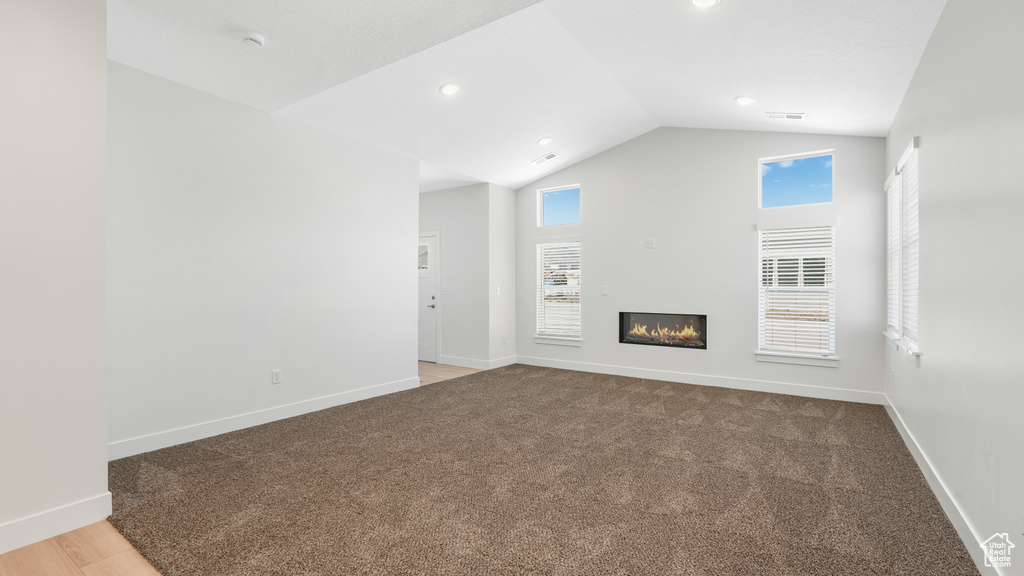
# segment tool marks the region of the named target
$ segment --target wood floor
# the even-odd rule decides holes
[[[482,371],[481,370],[456,366],[431,363],[420,361],[418,371],[421,382],[421,386],[435,383],[441,381],[466,375]]]
[[[108,521],[102,521],[62,535],[0,555],[0,576],[161,576]],[[422,386],[478,372],[481,370],[419,361],[419,374]]]
[[[59,536],[0,555],[0,576],[161,576],[108,521],[102,521]]]

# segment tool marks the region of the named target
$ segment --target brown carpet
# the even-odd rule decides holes
[[[979,574],[882,407],[515,365],[111,462],[110,488],[114,496],[113,524],[166,576],[313,575],[864,575],[970,575]]]

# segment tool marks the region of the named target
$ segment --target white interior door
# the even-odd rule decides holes
[[[419,325],[418,336],[419,348],[418,357],[420,361],[437,362],[437,307],[438,303],[436,290],[437,286],[438,241],[437,234],[420,235],[418,251],[419,293],[418,299],[419,305]]]

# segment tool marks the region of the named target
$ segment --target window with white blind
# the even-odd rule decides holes
[[[759,252],[758,349],[759,358],[771,355],[835,360],[835,225],[810,227],[759,230]]]
[[[580,346],[581,341],[581,244],[578,240],[558,242],[543,243],[537,244],[537,328],[536,341],[540,343],[570,345]]]
[[[886,191],[888,200],[887,235],[887,334],[897,339],[901,328],[900,315],[900,302],[902,238],[902,182],[901,178],[893,177],[887,182]]]
[[[902,349],[913,354],[918,354],[919,263],[920,259],[918,161],[918,139],[914,138],[898,162],[896,168],[886,181],[886,191],[888,199],[888,227],[887,250],[888,254],[887,317],[886,336]]]

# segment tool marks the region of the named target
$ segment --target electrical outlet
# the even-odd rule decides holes
[[[496,288],[496,295],[500,295],[501,293],[501,288],[502,287],[498,286]]]
[[[656,242],[655,238],[651,237],[652,238],[647,238],[645,242],[645,248],[650,249],[651,249],[655,248],[656,244]]]
[[[271,371],[272,381],[272,385],[276,385],[281,383],[281,369],[275,369]]]
[[[506,341],[506,337],[503,336],[501,341],[503,346],[505,346],[507,342]]]
[[[609,290],[607,285],[601,285],[601,294],[605,296],[609,295]]]

